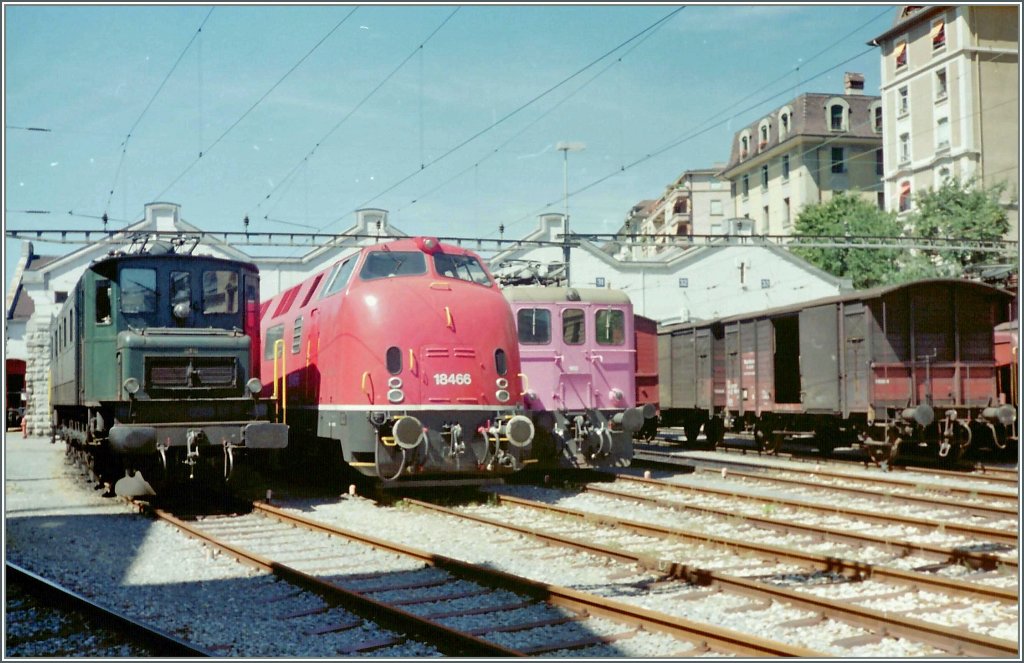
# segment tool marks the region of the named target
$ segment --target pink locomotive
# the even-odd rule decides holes
[[[522,413],[520,358],[512,312],[494,280],[476,254],[426,236],[368,246],[263,303],[261,327],[263,342],[263,375],[273,379],[274,390],[298,447],[303,439],[339,443],[344,462],[366,475],[388,480],[424,475],[488,475],[518,471],[530,457],[535,424]]]
[[[607,467],[628,465],[633,455],[633,435],[656,413],[653,404],[637,405],[636,346],[632,305],[625,292],[610,289],[547,287],[508,287],[503,291],[515,314],[525,383],[525,405],[536,426],[537,438],[534,442],[534,456],[542,466],[567,467]]]

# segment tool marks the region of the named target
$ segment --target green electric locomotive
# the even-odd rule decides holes
[[[113,252],[89,265],[51,325],[51,394],[53,440],[64,439],[70,452],[86,457],[99,474],[132,475],[139,469],[150,486],[176,484],[204,475],[228,480],[242,451],[282,449],[287,445],[287,425],[278,422],[273,400],[260,397],[259,360],[259,273],[252,263],[194,254],[179,241],[134,246],[132,252]]]

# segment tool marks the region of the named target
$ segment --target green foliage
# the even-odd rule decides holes
[[[886,212],[857,195],[843,192],[836,195],[828,202],[809,205],[802,210],[795,221],[794,234],[801,236],[836,236],[889,237],[900,236],[902,229],[894,214]],[[868,288],[891,282],[899,275],[901,268],[901,258],[906,258],[903,249],[809,247],[805,248],[794,248],[793,252],[827,272],[836,276],[850,279],[856,289]]]
[[[954,177],[946,180],[940,188],[921,191],[915,197],[915,209],[908,217],[908,225],[916,236],[927,238],[951,238],[990,241],[1002,240],[1009,228],[1007,213],[999,201],[1006,184],[998,184],[987,189],[976,186],[976,179],[962,182]],[[944,250],[940,251],[922,251],[923,255],[941,272],[959,276],[967,266],[991,262],[993,257],[991,253],[962,250]]]

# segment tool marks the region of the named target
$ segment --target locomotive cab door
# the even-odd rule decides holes
[[[82,354],[79,369],[80,390],[82,401],[120,400],[124,395],[121,387],[119,356],[114,362],[117,351],[117,305],[111,280],[97,276],[84,280],[82,298]]]
[[[553,334],[562,334],[561,357],[555,362],[561,367],[561,372],[557,394],[562,407],[570,410],[595,407],[593,396],[593,388],[590,365],[587,325],[589,311],[583,306],[568,306],[560,311],[561,324],[559,329],[554,329]]]

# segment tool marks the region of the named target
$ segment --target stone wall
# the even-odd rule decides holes
[[[26,415],[28,435],[50,436],[51,420],[49,397],[50,339],[49,320],[39,320],[43,316],[36,315],[27,323],[25,338],[27,356],[26,363]]]

